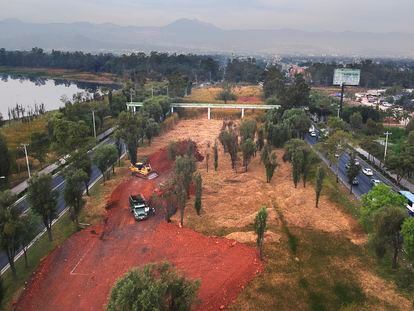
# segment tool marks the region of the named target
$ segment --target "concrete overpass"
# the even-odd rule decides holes
[[[211,109],[215,108],[218,109],[241,109],[241,118],[244,118],[245,112],[246,109],[257,110],[266,110],[277,109],[281,107],[278,105],[271,105],[239,104],[223,104],[201,103],[171,103],[171,113],[174,113],[174,108],[194,108],[207,109],[208,113],[208,119],[211,119]],[[138,108],[143,106],[143,102],[129,102],[125,104],[127,105],[127,109],[131,111],[136,112]]]

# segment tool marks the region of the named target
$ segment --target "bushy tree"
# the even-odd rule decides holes
[[[35,175],[29,180],[28,185],[27,196],[29,204],[35,214],[39,215],[47,231],[48,235],[50,241],[52,241],[52,224],[53,220],[57,217],[57,199],[58,195],[56,191],[52,189],[52,176],[48,174],[43,175]]]
[[[301,173],[303,165],[303,161],[304,157],[303,156],[303,152],[300,150],[295,150],[292,155],[292,162],[291,160],[292,166],[292,176],[295,187],[296,189],[299,182],[301,177]]]
[[[196,169],[195,159],[186,155],[184,156],[180,156],[176,158],[175,162],[174,171],[175,191],[177,196],[178,204],[180,211],[180,225],[183,226],[184,212],[186,200],[189,194],[189,189],[191,182],[193,179],[194,173]]]
[[[254,142],[256,130],[257,128],[257,124],[255,120],[251,119],[246,119],[241,122],[239,129],[242,142],[247,141],[245,140],[250,139]]]
[[[315,190],[316,196],[316,202],[315,206],[318,207],[319,203],[319,201],[323,186],[323,182],[325,178],[325,171],[322,166],[317,167],[316,176]]]
[[[137,150],[139,141],[142,136],[143,138],[143,131],[141,122],[137,115],[135,115],[130,112],[121,112],[118,118],[118,133],[119,137],[123,139],[127,147],[129,157],[132,164],[135,164],[137,161]]]
[[[267,217],[268,215],[266,207],[262,207],[257,214],[255,218],[254,225],[255,231],[257,236],[257,240],[256,240],[260,255],[260,258],[263,259],[263,246],[264,236],[266,231],[267,225]]]
[[[350,124],[353,129],[361,129],[363,124],[363,122],[362,118],[361,113],[357,112],[354,112],[350,117]]]
[[[227,104],[227,101],[237,100],[237,96],[233,93],[233,89],[232,86],[226,83],[227,84],[224,84],[222,89],[218,94],[216,98],[217,100],[221,100],[224,101],[224,104]]]
[[[330,163],[336,165],[336,182],[339,183],[339,167],[338,163],[340,158],[347,148],[348,145],[351,140],[351,138],[349,134],[341,130],[338,130],[329,136],[327,140],[322,143],[322,151],[327,152],[327,157]]]
[[[414,217],[410,217],[405,219],[401,229],[401,233],[403,238],[404,246],[404,248],[408,255],[411,260],[414,260]]]
[[[200,173],[197,173],[195,177],[195,208],[197,212],[197,215],[200,215],[201,210],[202,206],[202,178]]]
[[[38,159],[40,163],[44,163],[46,158],[47,152],[49,148],[50,142],[49,138],[47,134],[48,133],[46,133],[36,132],[32,133],[31,138],[30,149],[36,159]]]
[[[272,151],[272,148],[270,144],[266,144],[263,148],[261,152],[261,162],[264,164],[266,173],[266,182],[269,184],[273,176],[274,172],[277,167],[278,163],[277,162],[277,157],[276,153]]]
[[[103,181],[105,184],[105,180],[110,177],[109,176],[108,169],[116,163],[118,158],[117,155],[117,151],[115,146],[111,145],[102,145],[97,148],[94,152],[93,162],[98,168],[101,172],[103,176]]]
[[[89,197],[89,182],[92,175],[92,161],[88,154],[86,149],[80,150],[78,150],[73,153],[70,159],[72,164],[74,168],[82,170],[86,175],[85,180],[84,178],[84,183],[87,194]]]
[[[219,137],[220,140],[223,145],[224,149],[229,153],[231,161],[232,169],[235,169],[236,165],[237,158],[238,144],[238,137],[236,133],[233,129],[229,129],[231,130],[222,130]]]
[[[265,143],[264,140],[264,129],[263,127],[259,127],[259,129],[257,131],[257,136],[256,147],[257,151],[261,151],[263,148]]]
[[[148,141],[149,145],[151,145],[152,139],[154,137],[159,133],[160,129],[160,127],[158,123],[153,120],[155,119],[150,119],[148,120],[147,120],[145,128],[145,134]]]
[[[40,222],[39,217],[32,212],[33,211],[29,211],[20,217],[19,239],[20,245],[23,250],[25,265],[26,269],[28,266],[28,255],[27,257],[28,246],[36,236],[38,227]]]
[[[4,192],[0,192],[0,245],[3,250],[6,254],[10,265],[10,268],[15,279],[17,277],[14,259],[20,245],[19,240],[19,233],[20,223],[19,212],[17,208],[14,204],[17,198],[9,191]]]
[[[403,241],[401,233],[401,228],[405,219],[406,219],[407,215],[406,211],[402,208],[394,206],[382,208],[375,216],[374,219],[373,234],[372,239],[377,251],[377,255],[382,256],[384,255],[386,250],[385,246],[390,245],[393,251],[392,263],[392,267],[396,270],[398,262],[398,257],[401,250]]]
[[[127,273],[117,281],[111,291],[107,308],[108,311],[130,310],[153,311],[151,310],[170,311],[181,310],[183,311],[190,310],[197,296],[199,285],[199,281],[190,281],[175,271],[169,263],[163,263],[159,264],[150,264],[138,269],[133,269]]]
[[[76,225],[77,229],[79,229],[79,215],[82,209],[86,202],[83,198],[83,187],[85,179],[88,179],[88,177],[84,171],[80,169],[75,169],[68,171],[65,175],[66,182],[64,192],[64,199],[66,203],[69,207],[69,211],[71,219]]]

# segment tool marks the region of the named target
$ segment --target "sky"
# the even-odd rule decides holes
[[[414,0],[408,0],[31,0],[0,0],[0,19],[16,18],[28,22],[72,22],[85,21],[95,23],[112,23],[120,25],[149,26],[161,26],[182,18],[193,18],[208,22],[224,29],[277,29],[284,28],[317,31],[405,32],[414,33],[414,20],[411,15],[414,10]]]

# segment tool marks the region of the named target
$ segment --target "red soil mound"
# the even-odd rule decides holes
[[[110,199],[112,208],[107,211],[107,217],[103,224],[89,228],[74,235],[55,250],[43,261],[16,305],[16,310],[102,310],[105,306],[111,288],[116,280],[131,268],[152,262],[169,261],[191,279],[199,279],[201,283],[199,294],[200,303],[198,310],[215,310],[227,305],[236,298],[242,287],[263,268],[257,257],[256,250],[241,244],[221,238],[206,237],[192,230],[161,222],[163,218],[160,212],[154,217],[144,222],[136,223],[128,209],[128,196],[132,193],[140,193],[149,198],[157,185],[156,180],[145,180],[131,177],[116,188]],[[151,164],[161,173],[167,173],[172,163],[168,161],[167,150],[163,149],[149,157]]]

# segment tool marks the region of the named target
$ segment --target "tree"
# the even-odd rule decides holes
[[[339,159],[345,151],[350,140],[349,134],[341,130],[338,130],[331,134],[328,138],[322,145],[323,149],[322,150],[326,152],[328,160],[332,163],[336,165],[336,181],[338,184],[339,180],[338,174],[339,172],[339,164],[338,166]]]
[[[118,130],[116,130],[114,135],[115,137],[115,145],[117,150],[118,158],[118,166],[122,165],[121,164],[121,158],[123,150],[123,146],[122,135],[120,131]]]
[[[170,264],[165,262],[158,264],[149,264],[139,269],[135,268],[126,273],[122,278],[118,279],[111,291],[107,308],[108,311],[132,310],[153,311],[151,310],[171,311],[178,310],[189,311],[197,296],[199,285],[199,281],[190,281],[175,271]]]
[[[214,168],[216,172],[218,168],[218,148],[217,141],[215,141],[213,149],[214,155]]]
[[[118,158],[117,153],[116,147],[112,145],[102,145],[97,148],[94,152],[93,161],[98,168],[101,172],[103,176],[103,181],[105,184],[105,180],[110,177],[107,171],[107,170],[116,163]]]
[[[301,173],[303,165],[303,159],[304,159],[302,150],[295,150],[292,155],[292,176],[295,187],[296,189],[297,187],[297,185],[301,177]]]
[[[402,179],[411,171],[413,163],[412,164],[413,156],[411,153],[406,153],[401,151],[398,153],[392,153],[387,157],[386,162],[386,166],[390,171],[396,175],[397,185],[400,185]]]
[[[0,159],[1,157],[0,166],[0,176],[5,176],[7,180],[10,173],[10,157],[8,149],[6,140],[4,136],[0,134]]]
[[[43,175],[34,175],[28,182],[27,198],[30,206],[34,212],[36,214],[40,216],[45,227],[48,233],[49,241],[52,241],[52,222],[57,216],[57,199],[58,195],[56,191],[52,189],[52,176],[48,174]]]
[[[88,179],[88,177],[84,171],[79,169],[75,169],[77,170],[72,170],[66,173],[65,177],[66,181],[64,192],[64,199],[66,203],[69,207],[69,211],[71,219],[76,225],[77,229],[79,229],[79,215],[82,209],[86,202],[83,198],[83,187],[85,179]]]
[[[257,214],[255,218],[254,225],[255,230],[257,237],[257,241],[256,239],[257,245],[259,250],[260,258],[263,259],[263,247],[264,235],[266,231],[267,223],[267,217],[268,215],[266,207],[262,207]]]
[[[252,119],[246,119],[241,122],[239,129],[242,142],[247,141],[245,140],[250,139],[254,142],[256,130],[257,126],[256,121]]]
[[[218,100],[223,100],[225,105],[226,103],[227,105],[227,101],[236,100],[237,98],[237,96],[233,93],[232,86],[226,83],[227,84],[224,84],[222,89],[219,93],[216,98]]]
[[[311,169],[314,164],[318,159],[312,149],[311,150],[309,146],[304,146],[303,150],[302,148],[303,158],[301,171],[303,182],[303,187],[306,187],[307,178],[308,178]]]
[[[261,127],[257,130],[257,136],[256,147],[257,151],[261,151],[263,148],[265,143],[264,142],[264,129],[265,128]]]
[[[39,224],[39,220],[37,215],[36,215],[30,211],[29,212],[25,214],[20,217],[19,240],[21,248],[22,246],[24,256],[25,264],[26,269],[28,266],[28,258],[27,256],[28,246],[35,237],[36,237],[37,233],[37,229]]]
[[[354,153],[351,153],[351,156],[349,162],[349,166],[347,169],[347,173],[348,181],[350,185],[350,194],[352,194],[353,184],[354,179],[357,177],[360,171],[360,167],[356,162],[356,157]]]
[[[397,267],[399,254],[402,248],[403,239],[400,231],[407,214],[403,208],[398,207],[394,206],[383,208],[380,212],[375,215],[374,222],[374,231],[372,239],[377,251],[377,255],[382,256],[385,254],[385,250],[384,246],[387,244],[391,246],[393,250],[392,268],[396,269]]]
[[[319,203],[319,201],[323,186],[323,182],[325,177],[325,171],[322,166],[320,166],[317,168],[316,175],[316,183],[315,187],[316,199],[316,207],[318,207]]]
[[[266,144],[263,148],[261,152],[261,160],[265,167],[266,175],[266,182],[269,184],[273,176],[275,170],[278,164],[277,161],[277,156],[275,152],[272,152],[272,148],[270,144]]]
[[[44,163],[46,156],[47,152],[49,148],[50,141],[48,136],[47,133],[35,132],[31,134],[31,141],[30,148],[36,159],[38,159],[40,163]]]
[[[266,99],[273,96],[277,96],[279,98],[284,98],[286,90],[285,87],[285,78],[282,72],[275,66],[271,66],[265,73],[264,79],[263,90]]]
[[[130,160],[134,166],[137,161],[137,151],[139,139],[143,136],[143,131],[141,127],[141,123],[139,118],[135,115],[130,112],[121,112],[118,118],[118,126],[119,134],[118,132],[119,137],[123,139],[127,147],[128,153]]]
[[[241,145],[241,148],[243,156],[243,164],[245,167],[246,172],[249,163],[251,159],[254,155],[256,151],[256,147],[252,139],[248,138],[248,139],[244,141]]]
[[[288,109],[296,107],[306,107],[309,105],[310,93],[310,87],[306,82],[302,74],[297,74],[294,79],[293,83],[287,89],[285,103],[284,107]]]
[[[283,112],[282,118],[283,124],[292,131],[291,137],[295,133],[294,137],[299,138],[303,138],[305,134],[309,129],[310,125],[311,127],[311,122],[308,116],[304,110],[295,108],[296,109],[290,109]]]
[[[145,134],[148,141],[149,145],[151,145],[152,138],[156,136],[159,132],[160,131],[160,127],[159,124],[152,119],[151,118],[147,120],[145,128]]]
[[[414,219],[413,217],[409,217],[404,220],[401,230],[401,233],[403,238],[404,248],[408,255],[411,260],[414,260]]]
[[[400,208],[405,209],[406,203],[405,198],[396,192],[393,191],[392,188],[384,184],[379,184],[371,189],[368,193],[362,196],[361,221],[365,228],[369,230],[372,228],[373,222],[375,215],[385,208],[392,207],[396,207]]]
[[[78,150],[73,153],[70,159],[76,169],[80,169],[81,170],[86,174],[86,178],[84,179],[84,183],[87,195],[89,196],[89,182],[91,178],[92,174],[92,161],[88,154],[87,150],[85,149],[81,149],[83,150]]]
[[[238,144],[238,137],[236,133],[233,129],[228,129],[230,130],[222,130],[220,134],[219,138],[222,143],[225,150],[229,153],[231,161],[232,169],[235,169],[236,165],[237,158]]]
[[[350,124],[353,129],[361,129],[363,124],[362,116],[360,112],[354,112],[350,117]]]
[[[332,117],[328,117],[328,123],[327,121],[328,127],[328,128],[332,130],[333,131],[345,131],[349,128],[348,127],[347,123],[340,118],[335,116],[336,117],[330,116]]]
[[[186,200],[189,194],[189,187],[193,178],[194,173],[196,170],[196,166],[194,158],[187,155],[183,156],[178,156],[175,161],[174,174],[175,172],[174,178],[176,190],[177,199],[180,210],[180,222],[181,228],[183,225],[184,214],[185,204]]]
[[[202,178],[200,173],[197,173],[195,177],[195,208],[197,212],[197,215],[200,215],[200,213],[202,206]]]
[[[16,198],[9,190],[4,192],[0,193],[0,243],[1,247],[5,252],[7,256],[10,267],[14,278],[17,278],[15,265],[14,260],[17,251],[19,246],[19,229],[20,225],[19,212],[15,204]]]

